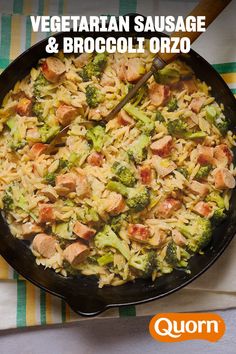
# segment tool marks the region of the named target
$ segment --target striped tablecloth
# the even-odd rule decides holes
[[[0,1],[0,72],[15,58],[21,53],[35,43],[49,35],[44,33],[35,33],[31,31],[30,15],[59,15],[64,14],[93,15],[106,14],[115,15],[135,12],[147,15],[166,15],[170,14],[183,15],[193,8],[196,1],[175,1],[113,0],[109,1],[103,0],[96,1],[92,0],[80,1],[66,0],[12,0]],[[211,310],[236,306],[236,282],[234,278],[236,242],[234,241],[224,257],[219,260],[217,264],[202,277],[187,288],[162,300],[148,304],[118,309],[112,309],[106,312],[99,317],[109,317],[151,315],[159,311],[178,311]],[[0,329],[68,322],[82,320],[82,318],[73,313],[63,301],[41,290],[22,278],[0,257]],[[196,50],[214,65],[215,69],[220,73],[235,95],[236,93],[236,53],[234,48],[235,40],[233,29],[235,20],[233,15],[236,11],[236,2],[230,6],[201,38],[196,46]],[[222,269],[226,269],[227,275],[222,274]],[[232,31],[229,29],[232,24]]]

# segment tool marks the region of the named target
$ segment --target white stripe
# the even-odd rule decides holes
[[[0,329],[15,328],[16,326],[16,317],[17,305],[17,283],[12,281],[2,281],[1,279],[0,286],[0,292],[1,296],[0,305]]]

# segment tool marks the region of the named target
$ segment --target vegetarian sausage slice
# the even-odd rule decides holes
[[[30,116],[32,112],[32,101],[29,99],[25,97],[20,99],[16,107],[16,111],[19,115],[24,116]]]
[[[36,235],[32,243],[32,248],[43,257],[47,258],[51,258],[56,252],[56,246],[57,242],[55,238],[49,235],[42,233]]]
[[[147,242],[147,241],[150,236],[150,231],[148,227],[142,224],[129,224],[128,229],[128,237],[132,240],[143,243]]]
[[[93,152],[88,156],[87,161],[88,163],[93,166],[98,166],[98,167],[102,166],[103,161],[103,157],[102,154],[101,154],[97,152]]]
[[[139,174],[141,181],[142,184],[149,185],[152,181],[152,170],[150,166],[148,165],[143,165],[139,167]]]
[[[85,196],[89,195],[91,190],[90,187],[86,174],[84,170],[80,168],[76,168],[75,170],[77,174],[76,177],[76,191],[77,195],[81,197],[85,197]]]
[[[134,125],[135,122],[133,118],[131,118],[127,112],[122,109],[118,114],[117,116],[118,120],[118,123],[121,125],[127,126],[128,125]]]
[[[38,222],[40,223],[53,222],[55,219],[53,205],[51,204],[40,204],[39,207],[39,215]]]
[[[213,171],[213,172],[215,183],[215,187],[218,189],[233,189],[235,186],[235,178],[227,168],[218,168]]]
[[[121,213],[123,211],[125,207],[125,203],[123,198],[120,194],[115,192],[111,192],[106,200],[106,211],[109,213],[114,215],[117,214]]]
[[[91,54],[89,53],[83,53],[78,56],[78,57],[73,60],[74,64],[77,68],[81,68],[85,66],[87,63],[88,65],[89,60],[91,56]]]
[[[195,205],[195,206],[193,210],[198,214],[201,216],[206,217],[207,217],[212,213],[212,209],[210,205],[208,203],[201,201],[199,202]]]
[[[201,183],[197,181],[193,180],[189,185],[190,186],[188,186],[191,191],[195,194],[197,195],[204,196],[208,194],[209,190],[209,189],[208,185],[207,185],[203,183]]]
[[[189,106],[189,107],[193,112],[198,113],[199,113],[202,107],[206,100],[206,97],[195,97],[197,98],[193,98]]]
[[[74,224],[73,231],[74,233],[81,238],[85,240],[89,240],[91,237],[95,235],[96,231],[96,230],[85,225],[78,221]]]
[[[75,174],[71,173],[65,173],[67,174],[59,175],[56,178],[56,187],[61,187],[66,188],[68,189],[68,193],[70,192],[74,192],[76,189],[76,178],[77,178]]]
[[[202,165],[214,164],[214,160],[215,161],[213,156],[214,154],[214,148],[211,147],[198,145],[197,148],[197,162],[201,164]]]
[[[169,197],[167,198],[159,204],[156,210],[157,211],[157,215],[162,218],[167,218],[171,217],[173,213],[181,208],[181,202],[178,200],[171,197]]]
[[[149,97],[151,101],[151,102],[154,106],[158,107],[162,105],[166,102],[170,95],[170,91],[168,86],[162,85],[159,84],[154,82],[149,87]]]
[[[49,57],[47,58],[46,58],[41,67],[42,71],[43,74],[46,79],[51,82],[54,83],[58,82],[61,77],[61,76],[66,70],[65,64],[62,61],[55,57]]]
[[[152,143],[150,146],[151,149],[153,154],[159,155],[161,157],[166,157],[171,153],[171,149],[173,144],[173,140],[171,136],[168,135]]]
[[[126,73],[126,77],[129,82],[133,82],[138,80],[144,74],[145,70],[142,62],[141,59],[137,58],[132,58],[128,60],[128,63]]]
[[[214,155],[217,161],[217,166],[218,164],[221,165],[223,167],[225,167],[232,162],[233,158],[233,155],[231,151],[227,145],[225,144],[221,144],[217,146],[216,146],[214,150]]]
[[[24,239],[26,239],[30,237],[35,234],[42,232],[43,230],[40,226],[34,223],[30,222],[25,222],[27,223],[22,224],[22,234]]]
[[[63,252],[64,258],[73,266],[75,266],[82,262],[86,259],[90,252],[88,247],[84,244],[78,241],[77,241],[66,247],[64,251]]]
[[[38,158],[41,155],[45,152],[47,148],[47,144],[39,143],[35,143],[31,148],[29,153],[31,158],[34,159]]]
[[[63,104],[59,106],[56,111],[56,116],[59,122],[62,126],[66,126],[68,125],[74,120],[78,113],[76,108],[75,107],[64,104]]]

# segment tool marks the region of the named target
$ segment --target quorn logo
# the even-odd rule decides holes
[[[206,340],[212,342],[216,342],[224,335],[225,331],[225,324],[223,319],[219,315],[211,313],[162,313],[154,316],[151,320],[149,326],[149,331],[153,338],[159,341],[164,342],[176,342],[188,340],[194,340],[199,339]]]

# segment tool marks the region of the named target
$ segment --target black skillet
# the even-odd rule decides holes
[[[62,298],[70,305],[73,310],[79,314],[87,316],[96,315],[109,308],[113,307],[138,304],[161,298],[182,288],[198,277],[210,267],[223,252],[232,240],[236,230],[236,192],[233,190],[229,213],[227,218],[224,223],[215,230],[213,238],[210,244],[205,250],[204,255],[196,255],[189,261],[189,267],[191,270],[191,274],[176,270],[170,274],[160,277],[154,283],[149,279],[139,279],[132,283],[128,283],[118,287],[105,287],[101,289],[98,288],[96,278],[81,276],[65,278],[51,270],[36,265],[35,258],[26,244],[12,236],[6,223],[3,217],[0,214],[0,253],[13,268],[24,277],[42,289]],[[197,77],[206,82],[212,89],[212,94],[218,103],[223,103],[225,108],[225,113],[231,123],[231,129],[236,133],[236,100],[228,87],[220,76],[207,61],[191,49],[190,54],[184,58],[194,71]],[[48,40],[43,40],[26,51],[10,64],[0,76],[0,103],[8,91],[13,88],[15,83],[27,75],[32,67],[36,65],[39,59],[49,55],[44,51]],[[69,35],[61,33],[56,36],[61,48],[63,36]],[[119,36],[124,34],[115,33],[114,36]],[[150,38],[152,34],[147,34],[146,38]],[[78,33],[72,34],[72,36],[78,36]],[[161,34],[153,34],[159,36]]]

